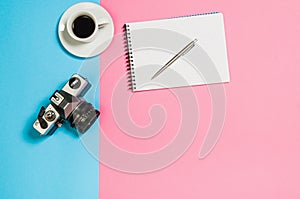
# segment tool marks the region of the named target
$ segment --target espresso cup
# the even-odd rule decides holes
[[[87,11],[80,11],[75,13],[67,20],[66,27],[66,29],[71,38],[79,42],[84,42],[86,43],[91,42],[94,40],[98,30],[99,30],[99,27],[102,27],[109,22],[102,18],[98,19],[91,13]]]

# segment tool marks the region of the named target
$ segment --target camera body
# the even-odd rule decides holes
[[[87,102],[82,98],[90,88],[91,86],[87,79],[75,73],[68,81],[61,90],[56,90],[50,98],[50,104],[46,107],[41,107],[37,120],[34,122],[33,127],[42,135],[52,135],[59,126],[60,128],[66,120],[70,122],[71,127],[75,128],[80,133],[85,133],[93,124],[96,121],[100,114],[98,110],[94,109],[93,105]]]

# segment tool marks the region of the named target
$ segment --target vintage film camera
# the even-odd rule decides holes
[[[80,133],[85,133],[93,124],[96,121],[100,114],[98,110],[94,109],[93,105],[85,101],[82,97],[84,96],[91,86],[91,84],[83,77],[75,73],[68,81],[62,89],[55,91],[53,95],[50,98],[51,103],[46,107],[41,107],[37,120],[34,122],[33,127],[42,135],[52,135],[57,128],[62,126],[66,119],[70,122],[71,127],[75,128]]]

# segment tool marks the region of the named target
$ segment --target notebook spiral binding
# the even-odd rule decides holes
[[[134,90],[136,89],[135,74],[134,64],[132,43],[131,41],[130,28],[128,24],[125,24],[123,28],[124,36],[125,53],[126,59],[126,63],[128,79],[128,87]]]
[[[217,14],[220,12],[205,12],[207,13],[193,14],[188,15],[178,16],[169,18],[167,19],[181,18],[190,17],[197,16],[206,15]]]

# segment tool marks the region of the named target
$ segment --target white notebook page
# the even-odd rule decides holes
[[[132,71],[132,78],[134,84],[133,91],[137,91],[188,86],[218,83],[229,82],[230,78],[228,66],[226,44],[223,17],[222,13],[215,13],[213,14],[197,15],[191,16],[167,19],[142,22],[127,23],[128,40],[130,40],[131,56],[130,62]],[[151,81],[152,76],[178,52],[194,39],[199,39],[195,47],[185,55],[181,57],[160,75]]]

